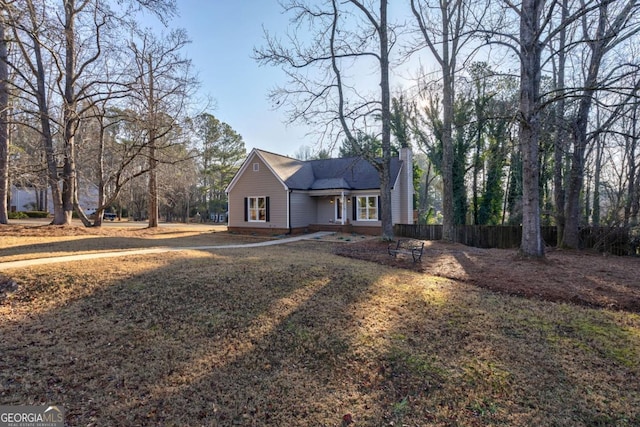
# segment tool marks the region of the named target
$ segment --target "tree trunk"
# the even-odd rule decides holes
[[[604,150],[604,143],[600,137],[596,137],[596,156],[594,168],[593,194],[592,215],[592,221],[594,226],[598,227],[600,224],[600,190],[601,174]],[[588,219],[588,209],[586,215]]]
[[[510,163],[507,170],[507,176],[505,181],[505,185],[503,198],[504,196],[502,208],[500,225],[505,225],[506,215],[507,217],[507,211],[509,204],[509,198],[513,169],[513,167]]]
[[[441,27],[437,30],[431,29],[431,25],[422,15],[423,9],[415,0],[411,0],[411,7],[425,41],[431,52],[438,62],[442,72],[443,82],[443,91],[442,146],[443,144],[441,171],[443,184],[442,193],[443,228],[442,239],[448,241],[454,241],[454,178],[453,174],[454,162],[454,151],[452,133],[455,93],[454,85],[456,68],[456,47],[461,41],[461,33],[465,23],[460,11],[464,6],[461,1],[454,1],[444,0],[439,3],[440,21]],[[451,28],[451,15],[456,16],[455,28]],[[441,46],[441,51],[437,50],[436,45]],[[440,40],[434,40],[436,36]]]
[[[637,115],[639,106],[634,105],[631,115],[631,128],[627,137],[628,141],[626,145],[628,158],[627,189],[627,201],[624,207],[624,226],[637,226],[637,210],[639,193],[637,180],[638,168],[636,160],[636,152],[638,145],[638,140]]]
[[[580,198],[583,188],[584,174],[584,170],[586,158],[587,132],[587,123],[591,100],[591,95],[585,94],[580,103],[577,118],[572,127],[573,151],[571,158],[571,166],[569,176],[565,215],[566,222],[563,237],[563,246],[570,248],[578,248],[580,240],[579,235],[579,228],[581,220]]]
[[[159,225],[159,215],[157,183],[157,164],[155,142],[155,140],[149,144],[149,160],[148,205],[148,228],[157,228]],[[153,135],[149,138],[156,138]]]
[[[8,111],[9,104],[8,83],[7,46],[7,40],[5,35],[4,14],[0,18],[0,224],[8,224],[8,207],[7,203],[9,195],[9,152],[8,148],[9,142],[9,134]]]
[[[159,210],[157,182],[157,166],[158,162],[156,156],[157,128],[159,120],[155,96],[154,88],[156,76],[154,72],[152,55],[148,54],[147,61],[149,78],[148,87],[148,100],[149,116],[148,120],[149,156],[148,209],[148,228],[157,228],[159,225]]]
[[[522,210],[522,239],[520,249],[521,255],[528,257],[544,257],[544,250],[541,234],[540,219],[539,170],[538,166],[540,125],[539,118],[540,101],[539,97],[540,77],[541,45],[539,41],[540,21],[541,12],[544,2],[540,0],[523,0],[521,8],[520,37],[521,80],[520,85],[520,121],[519,128],[520,146],[522,157],[522,179],[523,183]]]
[[[635,188],[631,190],[633,191],[631,206],[631,212],[629,216],[629,225],[634,227],[640,225],[640,172],[637,173],[635,180]]]
[[[31,39],[33,44],[33,53],[35,60],[36,97],[38,106],[38,118],[40,122],[40,131],[46,160],[48,185],[51,190],[52,202],[54,210],[53,225],[62,225],[67,223],[63,206],[62,194],[59,185],[59,180],[57,164],[57,154],[54,147],[53,137],[50,120],[49,108],[47,100],[47,89],[45,78],[46,73],[42,55],[42,51],[37,32],[38,25],[36,17],[36,12],[32,2],[30,0],[27,4],[29,11],[29,16],[34,32]]]
[[[477,98],[474,103],[477,123],[476,126],[475,150],[473,160],[473,171],[472,194],[473,216],[473,224],[477,226],[480,222],[479,214],[480,206],[479,195],[480,191],[479,186],[479,176],[480,172],[483,167],[483,163],[481,157],[481,152],[483,144],[484,111],[481,105],[484,101],[478,82],[477,92],[476,93]]]
[[[86,228],[92,226],[91,222],[85,213],[80,204],[79,195],[79,187],[76,168],[77,163],[76,160],[76,154],[75,147],[78,142],[82,143],[82,133],[80,132],[75,134],[73,145],[74,149],[72,150],[73,154],[71,162],[74,171],[73,174],[74,178],[73,179],[74,184],[72,188],[72,206],[78,217]],[[76,132],[75,130],[79,125],[79,120],[74,119],[74,132]],[[75,109],[73,115],[76,116]]]
[[[105,151],[105,137],[104,114],[101,112],[98,119],[100,128],[99,130],[98,166],[98,205],[99,211],[96,211],[96,217],[92,226],[101,227],[102,223],[103,211],[102,207],[104,206],[105,202],[105,186],[106,188],[104,163]],[[121,219],[121,212],[119,216]]]
[[[85,213],[80,204],[78,192],[78,187],[77,183],[74,187],[74,193],[72,196],[73,204],[73,208],[76,212],[79,218],[85,227],[90,227],[92,226],[91,222]]]
[[[554,194],[555,214],[557,234],[556,244],[559,248],[562,242],[562,237],[564,232],[565,220],[564,214],[565,210],[564,168],[566,145],[566,128],[564,116],[565,106],[565,77],[566,55],[565,49],[566,45],[566,25],[563,24],[568,20],[568,0],[562,0],[562,16],[561,23],[562,27],[559,34],[558,59],[556,78],[556,97],[558,97],[554,114],[555,128],[554,151]]]
[[[381,0],[380,5],[380,21],[379,26],[380,48],[381,96],[382,134],[382,144],[383,158],[381,188],[381,204],[382,238],[385,240],[393,240],[393,229],[391,199],[390,166],[391,162],[391,110],[390,91],[389,68],[389,48],[387,18],[387,0]],[[413,165],[407,165],[408,168]]]
[[[431,181],[431,165],[430,161],[429,161],[425,175],[424,184],[424,194],[423,199],[421,203],[421,209],[422,213],[426,213],[425,220],[425,224],[428,223],[429,218],[430,206],[430,199],[429,192]],[[418,220],[420,224],[420,216]]]
[[[442,142],[443,146],[442,157],[443,202],[443,241],[454,241],[454,195],[453,172],[454,153],[452,133],[452,128],[454,109],[453,105],[454,101],[454,92],[452,71],[449,64],[449,56],[448,43],[443,43],[443,60],[442,64],[443,78],[443,121]],[[443,23],[444,37],[448,34],[448,23]]]
[[[75,0],[65,0],[64,4],[65,10],[65,70],[64,83],[63,128],[64,154],[63,158],[62,199],[63,208],[64,212],[65,224],[71,224],[72,216],[74,208],[74,196],[76,192],[77,179],[75,157],[75,131],[77,126],[76,105],[74,90],[75,66],[75,31],[74,26]]]

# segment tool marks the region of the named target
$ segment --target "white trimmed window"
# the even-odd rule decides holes
[[[260,196],[256,197],[247,197],[247,222],[267,222],[268,220],[267,216],[268,208],[268,197]]]
[[[378,196],[361,196],[357,198],[357,221],[378,221]]]

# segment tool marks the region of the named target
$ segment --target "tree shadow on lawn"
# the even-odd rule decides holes
[[[156,247],[188,247],[246,243],[253,243],[272,239],[265,236],[235,235],[225,232],[198,233],[180,232],[155,233],[139,236],[111,236],[89,235],[78,239],[32,243],[0,248],[0,259],[4,261],[38,258],[44,255],[51,257],[67,254],[82,253],[95,251],[122,250]]]
[[[289,257],[286,263],[263,255],[247,257],[248,251],[235,250],[227,257],[206,257],[206,261],[189,259],[173,254],[167,256],[173,265],[163,266],[164,262],[157,262],[153,271],[120,278],[115,270],[110,283],[75,285],[97,288],[82,295],[73,295],[59,306],[44,312],[27,314],[24,319],[6,323],[0,327],[7,338],[2,344],[5,392],[2,399],[12,404],[59,402],[65,405],[71,424],[90,422],[94,419],[109,420],[108,424],[128,425],[150,421],[151,412],[161,411],[164,406],[162,395],[169,395],[172,422],[192,424],[202,412],[215,415],[217,410],[209,405],[199,407],[197,398],[188,411],[180,400],[191,401],[191,397],[180,393],[174,399],[170,390],[178,390],[219,368],[237,363],[247,353],[254,353],[258,344],[275,328],[283,328],[304,341],[304,333],[298,337],[295,324],[281,325],[289,312],[331,283],[333,265],[308,266],[309,254],[304,257]],[[30,297],[41,298],[52,290],[55,299],[55,280],[36,274],[29,279],[37,281],[40,295],[24,295],[30,285],[19,279],[22,290],[10,298],[16,302],[30,303]],[[278,349],[269,347],[260,351],[278,369]],[[335,298],[353,298],[370,282],[360,281],[359,285]],[[66,276],[65,267],[49,268],[57,276]],[[253,387],[250,383],[242,381],[237,383],[240,389]],[[200,397],[210,403],[212,389]],[[348,301],[337,301],[335,305],[344,308]],[[70,276],[68,286],[78,279]],[[328,338],[329,349],[333,347],[332,338]]]
[[[477,425],[489,423],[557,419],[556,425],[570,425],[600,416],[603,405],[611,404],[613,420],[639,416],[621,402],[638,409],[638,381],[621,390],[622,378],[637,378],[637,366],[626,366],[607,351],[611,333],[637,358],[638,341],[625,336],[618,315],[587,311],[565,312],[562,307],[503,297],[463,284],[330,256],[320,246],[302,243],[278,248],[224,251],[217,255],[169,254],[153,260],[148,271],[126,275],[112,269],[110,283],[73,283],[76,278],[69,277],[69,286],[95,286],[94,292],[72,298],[59,307],[0,325],[0,332],[8,338],[0,343],[3,404],[62,403],[69,425],[343,425],[342,416],[350,413],[358,425],[380,425],[392,422]],[[585,352],[584,345],[592,346],[591,324],[605,329],[600,349]],[[557,348],[558,340],[575,340],[573,348]],[[55,267],[53,276],[66,274],[64,267]],[[111,269],[107,260],[93,267]],[[124,261],[139,265],[142,257]],[[534,367],[536,384],[530,384]],[[35,272],[31,277],[47,282]]]

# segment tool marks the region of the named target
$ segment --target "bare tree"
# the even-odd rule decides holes
[[[522,239],[520,249],[522,255],[530,257],[544,257],[544,248],[541,235],[541,227],[539,185],[539,160],[540,112],[541,106],[540,91],[541,69],[541,57],[543,45],[540,40],[543,26],[542,19],[544,0],[523,0],[519,11],[520,20],[519,55],[521,65],[520,74],[519,132],[523,179],[522,198]]]
[[[7,45],[8,43],[5,28],[5,13],[0,10],[0,224],[7,224],[8,220],[8,208],[7,203],[9,192],[9,126],[8,119],[9,97],[9,86],[8,81],[9,77],[7,61]]]
[[[289,78],[287,85],[277,89],[269,94],[275,105],[287,107],[291,121],[299,121],[317,126],[322,137],[332,138],[333,143],[345,137],[353,146],[357,145],[359,133],[370,134],[380,138],[382,145],[382,158],[367,157],[379,173],[381,185],[381,209],[382,237],[390,239],[393,235],[391,212],[391,185],[389,181],[390,172],[391,144],[390,52],[395,43],[395,34],[388,21],[388,0],[381,0],[377,9],[370,3],[353,0],[341,2],[337,0],[309,3],[299,0],[290,0],[283,8],[293,16],[290,34],[284,42],[266,33],[266,47],[255,51],[255,57],[260,63],[281,67]],[[373,77],[349,74],[354,68],[365,74],[373,72],[377,83],[372,82]],[[310,36],[294,33],[309,28]],[[377,92],[372,89],[376,83],[380,86]],[[307,45],[303,40],[312,40]]]
[[[640,102],[638,96],[640,92],[640,70],[624,79],[630,94],[619,93],[607,95],[609,99],[607,103],[600,97],[596,98],[594,105],[596,120],[589,120],[596,123],[589,127],[593,133],[592,153],[595,149],[592,218],[593,225],[598,225],[600,217],[611,223],[634,227],[638,225],[638,215],[640,208],[640,129],[638,122],[640,118]],[[616,108],[610,108],[612,103]]]
[[[20,88],[23,99],[31,97],[37,106],[37,114],[40,119],[41,133],[48,166],[49,181],[52,192],[54,211],[53,224],[70,224],[75,204],[77,209],[77,184],[75,154],[75,134],[79,122],[78,107],[79,101],[88,95],[88,89],[95,81],[82,83],[81,79],[90,69],[100,56],[101,52],[100,38],[102,29],[106,23],[107,15],[98,13],[98,2],[89,0],[62,0],[63,11],[57,15],[60,19],[49,19],[48,13],[56,11],[56,5],[49,2],[34,2],[30,0],[24,0],[4,4],[10,15],[14,38],[19,47],[26,66],[26,71],[12,63],[13,69],[18,73],[24,86]],[[87,31],[85,26],[79,32],[76,25],[83,15],[92,17],[86,21],[91,29]],[[55,140],[55,130],[60,130],[62,148],[57,150]],[[62,175],[58,169],[58,158],[62,158]],[[55,111],[56,107],[62,112],[58,115]],[[58,186],[61,178],[62,189]]]
[[[631,120],[627,128],[628,132],[624,135],[625,141],[625,152],[628,157],[627,189],[626,202],[624,208],[623,224],[637,227],[640,208],[640,129],[638,125],[638,120],[640,120],[640,105],[636,102],[633,104],[628,116]]]
[[[149,31],[143,32],[137,40],[131,42],[129,46],[133,59],[133,72],[135,77],[131,86],[131,98],[134,108],[138,113],[145,132],[145,145],[147,149],[148,171],[148,215],[150,228],[158,227],[159,213],[157,182],[157,168],[159,160],[159,151],[176,143],[165,138],[174,131],[186,109],[190,95],[198,83],[191,74],[191,62],[183,56],[182,50],[189,42],[185,30],[173,30],[163,38],[158,38]]]
[[[552,52],[553,78],[555,94],[558,100],[554,106],[554,112],[553,116],[554,124],[554,170],[553,174],[555,214],[557,233],[557,244],[561,244],[565,221],[564,213],[565,207],[565,199],[564,178],[563,173],[567,148],[567,127],[565,121],[566,98],[565,95],[565,76],[567,53],[567,26],[563,25],[558,33],[557,42],[551,39],[550,46]],[[562,0],[561,6],[561,22],[567,22],[569,14],[568,0]]]
[[[113,49],[105,49],[106,32],[116,30],[125,21],[109,7],[117,5],[105,0],[49,0],[36,2],[32,0],[2,0],[3,9],[7,14],[13,37],[21,54],[22,62],[8,63],[18,76],[18,82],[14,86],[23,106],[29,106],[26,111],[38,117],[40,122],[39,128],[47,161],[47,168],[54,209],[53,224],[70,224],[74,209],[86,225],[91,225],[78,203],[78,174],[76,161],[77,141],[77,132],[86,109],[92,108],[92,102],[106,95],[102,91],[108,67],[122,67],[118,61],[101,60]],[[163,12],[165,17],[171,16],[175,4],[173,0],[130,0],[116,3],[124,17],[135,8],[157,8],[151,12]]]
[[[44,11],[45,4],[36,4],[31,0],[19,0],[15,1],[3,1],[2,6],[7,18],[6,25],[11,28],[11,37],[20,52],[21,62],[8,61],[8,65],[16,75],[15,81],[8,81],[16,91],[18,97],[27,111],[37,117],[47,167],[48,183],[51,190],[54,209],[54,224],[65,224],[67,219],[63,207],[62,193],[58,185],[59,183],[56,145],[54,139],[55,127],[54,116],[50,99],[53,78],[49,74],[49,65],[53,60],[53,52],[49,51],[48,47],[54,45],[49,36],[53,37],[54,32],[47,29],[50,24]]]
[[[88,91],[95,82],[90,80],[81,85],[81,78],[92,65],[100,58],[102,47],[101,42],[102,30],[107,22],[106,16],[98,13],[99,4],[92,5],[90,0],[64,0],[64,36],[65,44],[63,81],[64,85],[62,90],[63,102],[62,131],[64,146],[63,179],[63,206],[65,214],[65,223],[70,223],[74,208],[86,226],[91,224],[79,204],[76,156],[76,134],[79,126],[81,114],[78,110],[80,101],[88,96]],[[78,36],[77,23],[82,13],[90,13],[93,17],[91,31],[92,45],[91,49],[83,55],[79,55],[76,40]]]
[[[521,255],[535,258],[544,256],[544,248],[540,229],[541,221],[540,196],[540,163],[541,111],[559,98],[566,96],[563,91],[562,82],[555,82],[560,97],[545,97],[541,92],[541,82],[543,67],[543,55],[551,40],[555,40],[557,36],[563,37],[563,31],[599,6],[591,4],[585,5],[572,13],[567,13],[563,7],[560,13],[561,18],[557,21],[558,2],[542,0],[523,0],[519,6],[505,0],[502,12],[510,11],[515,13],[518,19],[519,35],[513,33],[506,15],[500,15],[499,25],[486,30],[487,37],[493,42],[508,47],[520,61],[520,98],[518,115],[520,150],[522,157],[522,240],[520,248]],[[557,50],[551,56],[560,54]],[[561,45],[566,48],[563,41]]]
[[[468,49],[475,31],[470,27],[472,14],[471,5],[482,6],[477,2],[471,2],[467,0],[440,0],[435,8],[428,1],[420,0],[411,0],[411,9],[417,23],[423,42],[435,58],[440,68],[442,79],[442,159],[441,168],[443,187],[443,240],[453,240],[454,234],[454,176],[453,172],[454,154],[452,131],[454,116],[455,86],[460,57],[464,49]],[[481,20],[482,11],[476,19]],[[478,7],[479,11],[484,8]]]
[[[132,180],[147,173],[149,169],[140,166],[136,159],[143,157],[145,146],[142,138],[128,137],[131,133],[124,130],[128,123],[138,123],[133,118],[133,112],[114,108],[106,108],[106,102],[92,104],[94,109],[87,111],[91,115],[83,118],[80,130],[85,139],[93,142],[92,144],[84,143],[79,154],[83,154],[83,161],[98,188],[98,198],[93,226],[101,226],[103,212],[115,202],[123,189]]]
[[[579,248],[579,226],[581,221],[580,210],[580,197],[584,183],[584,171],[587,151],[591,138],[587,132],[591,108],[596,94],[600,90],[607,90],[611,81],[620,79],[615,69],[609,70],[608,75],[603,79],[601,72],[605,56],[622,43],[628,40],[640,31],[640,22],[637,17],[640,7],[640,3],[636,0],[623,1],[603,1],[598,4],[593,23],[589,14],[582,15],[583,40],[587,47],[586,56],[590,59],[584,65],[586,70],[585,79],[580,92],[576,94],[578,98],[578,106],[576,114],[571,124],[572,151],[565,212],[565,226],[563,238],[563,245],[574,248]],[[617,66],[618,70],[625,68]]]

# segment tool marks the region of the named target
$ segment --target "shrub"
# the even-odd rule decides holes
[[[9,212],[8,215],[8,219],[23,219],[28,218],[27,214],[24,212],[19,211],[17,212]]]
[[[48,218],[49,216],[49,212],[45,211],[28,211],[23,213],[30,218]]]

